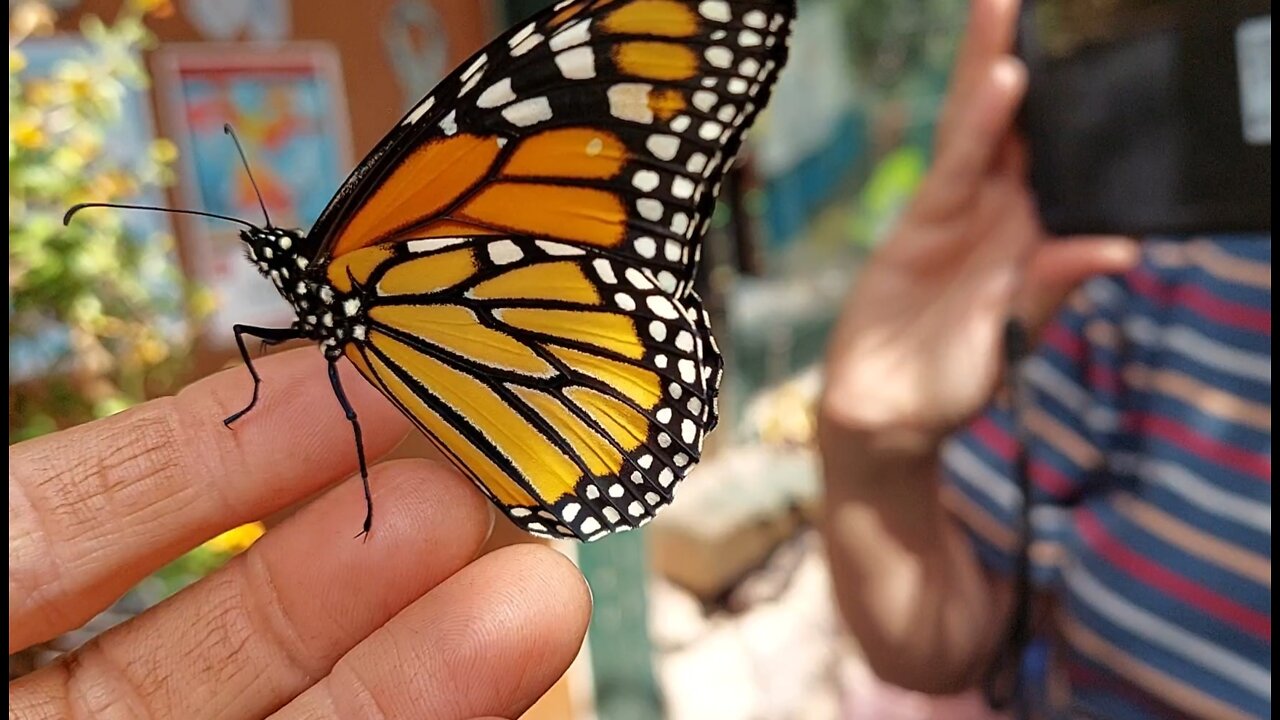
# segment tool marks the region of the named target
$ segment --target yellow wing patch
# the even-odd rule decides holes
[[[378,282],[378,291],[385,296],[432,293],[452,287],[474,275],[476,268],[475,258],[471,249],[463,248],[425,256],[394,265],[388,269]]]
[[[558,300],[592,306],[600,305],[601,299],[599,294],[576,263],[561,261],[539,265],[532,265],[516,269],[477,284],[469,293],[472,298],[494,300],[499,299],[528,300],[545,299],[549,296]]]
[[[524,374],[545,377],[554,374],[554,369],[527,345],[505,334],[482,325],[472,310],[456,305],[383,305],[372,308],[370,318],[379,324],[413,335],[462,357],[494,368],[505,369]]]
[[[670,0],[636,0],[608,14],[601,26],[610,33],[678,37],[690,37],[698,32],[698,18],[687,4]]]

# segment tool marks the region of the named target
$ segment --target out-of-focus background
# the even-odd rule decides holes
[[[238,130],[276,224],[307,227],[352,166],[411,105],[486,40],[546,3],[533,0],[9,0],[9,443],[110,414],[237,362],[230,325],[288,323],[290,310],[242,257],[233,228],[196,219],[98,211],[64,229],[60,215],[79,201],[146,202],[256,218],[257,202],[222,127],[228,121]],[[722,428],[712,437],[707,459],[681,488],[680,500],[646,530],[562,550],[580,565],[593,587],[596,613],[580,660],[529,718],[983,718],[975,698],[925,700],[874,682],[836,618],[821,546],[811,526],[819,491],[811,440],[818,365],[828,330],[860,262],[910,195],[927,163],[933,123],[964,17],[963,0],[801,0],[790,65],[723,195],[704,253],[705,293],[727,364]],[[198,579],[253,542],[266,527],[257,523],[220,536],[154,575],[81,631],[10,658],[10,677],[26,672]],[[493,544],[532,541],[509,528],[499,528]],[[433,454],[426,440],[414,437],[399,453]]]

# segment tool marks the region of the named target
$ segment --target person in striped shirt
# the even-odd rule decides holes
[[[952,88],[940,121],[935,162],[918,195],[858,279],[832,339],[818,426],[827,498],[824,528],[839,605],[875,672],[890,683],[925,692],[949,694],[977,686],[995,658],[1013,610],[1012,578],[1022,497],[1015,475],[1011,410],[1000,388],[1003,323],[1009,315],[1024,319],[1039,341],[1024,367],[1030,402],[1020,408],[1030,432],[1026,447],[1032,484],[1032,568],[1041,636],[1049,649],[1048,670],[1028,692],[1038,716],[1116,718],[1171,717],[1239,718],[1271,717],[1271,248],[1269,236],[1134,242],[1117,238],[1046,238],[1038,223],[1025,178],[1024,154],[1010,127],[1025,84],[1025,70],[1010,53],[1016,7],[1013,0],[975,0]]]

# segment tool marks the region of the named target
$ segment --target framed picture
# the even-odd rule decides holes
[[[350,131],[340,63],[335,49],[319,42],[290,44],[176,44],[164,46],[156,55],[154,69],[163,124],[179,148],[179,202],[185,207],[241,218],[259,225],[265,221],[257,194],[223,125],[232,126],[243,145],[272,225],[307,228],[314,222],[351,168]],[[230,327],[234,322],[278,327],[292,322],[292,310],[244,258],[236,224],[184,216],[181,237],[192,279],[212,291],[218,304],[204,324],[201,334],[205,347],[216,352],[234,347]]]

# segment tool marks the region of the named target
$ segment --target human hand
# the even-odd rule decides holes
[[[427,460],[400,460],[373,467],[371,480],[378,517],[366,543],[352,539],[365,511],[359,479],[347,479],[295,514],[223,568],[147,612],[105,633],[60,661],[9,684],[9,718],[164,718],[463,718],[487,715],[517,717],[561,676],[581,646],[590,612],[589,590],[572,564],[548,547],[519,544],[475,558],[493,525],[490,505],[453,468]],[[354,473],[356,457],[349,427],[327,387],[324,360],[312,349],[263,358],[264,402],[231,431],[221,419],[244,404],[252,386],[243,367],[219,373],[180,392],[104,420],[9,447],[9,653],[82,625],[150,572],[214,534],[288,507]],[[408,423],[352,372],[346,385],[361,419],[370,458],[387,453],[402,438]]]
[[[1033,329],[1047,320],[1070,290],[1091,275],[1124,271],[1137,260],[1137,244],[1125,238],[1097,237],[1050,240],[1041,226],[1027,185],[1025,150],[1011,127],[1026,85],[1026,68],[1011,54],[1018,0],[974,0],[948,98],[939,119],[934,163],[917,194],[896,227],[859,276],[832,338],[821,417],[828,442],[871,437],[875,446],[926,452],[988,403],[1001,370],[1002,331],[1007,318],[1016,314]]]

